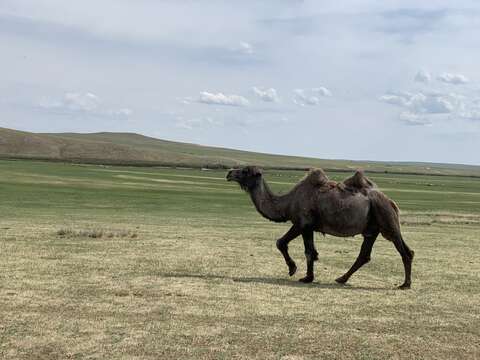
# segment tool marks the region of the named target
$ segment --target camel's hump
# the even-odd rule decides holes
[[[343,183],[347,188],[352,188],[361,190],[362,189],[367,189],[376,187],[375,183],[374,183],[364,175],[363,171],[358,170],[360,171],[356,171],[354,175],[344,180]]]
[[[323,170],[318,168],[319,169],[311,169],[304,179],[304,181],[309,182],[311,185],[316,186],[322,186],[326,184],[329,180],[327,176],[324,172]]]

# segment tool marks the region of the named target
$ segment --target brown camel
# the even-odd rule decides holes
[[[379,232],[388,240],[392,241],[402,258],[405,274],[404,283],[398,288],[407,289],[411,287],[411,266],[414,254],[404,241],[401,234],[398,213],[398,208],[394,202],[376,188],[375,184],[358,171],[351,177],[341,183],[331,182],[321,169],[312,170],[285,195],[274,195],[263,178],[261,169],[251,166],[229,171],[226,180],[238,182],[240,187],[248,192],[256,208],[261,215],[274,222],[285,222],[289,221],[293,224],[286,234],[276,241],[276,245],[284,257],[291,277],[296,272],[297,266],[288,253],[288,243],[300,235],[303,237],[307,267],[306,276],[299,281],[310,284],[314,279],[314,261],[318,260],[318,254],[314,245],[314,231],[337,236],[346,237],[362,234],[364,239],[357,259],[348,271],[335,281],[343,284],[361,267],[370,261],[371,251]]]

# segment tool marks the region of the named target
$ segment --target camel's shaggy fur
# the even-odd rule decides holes
[[[405,280],[401,288],[409,288],[411,283],[411,265],[414,254],[401,237],[398,206],[385,195],[361,171],[357,171],[353,176],[340,183],[329,180],[322,169],[313,169],[285,195],[275,195],[265,181],[261,170],[253,165],[240,169],[231,170],[227,175],[227,179],[239,183],[242,189],[248,192],[256,208],[264,218],[277,222],[292,221],[292,226],[288,232],[277,241],[277,246],[283,255],[288,266],[290,275],[296,273],[296,264],[288,254],[288,243],[299,235],[303,236],[307,263],[307,276],[300,281],[309,282],[314,280],[313,262],[319,258],[313,242],[313,232],[316,231],[337,236],[351,236],[362,234],[364,239],[359,256],[349,271],[335,281],[345,283],[353,273],[370,260],[371,249],[379,233],[389,240],[393,242],[402,257],[405,271]]]

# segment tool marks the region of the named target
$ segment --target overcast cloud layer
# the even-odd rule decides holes
[[[69,2],[57,0],[2,0],[0,4],[0,94],[1,126],[31,131],[58,132],[130,131],[161,138],[257,151],[328,158],[448,162],[480,164],[480,3],[476,1],[406,1],[398,2],[356,1],[330,2],[286,0],[256,1],[137,1],[115,0]]]

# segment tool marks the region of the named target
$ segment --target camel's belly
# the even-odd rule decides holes
[[[360,194],[344,199],[333,198],[326,201],[321,201],[318,208],[318,212],[316,219],[315,230],[335,236],[347,237],[363,233],[367,225],[369,217],[370,205],[368,198]]]
[[[354,236],[360,234],[364,232],[364,226],[348,227],[338,228],[334,225],[325,225],[315,230],[324,234],[327,234],[339,237],[349,237]]]

